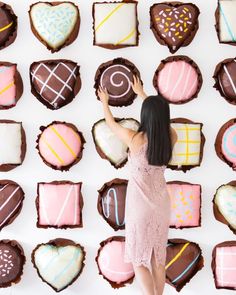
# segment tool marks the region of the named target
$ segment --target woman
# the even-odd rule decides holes
[[[130,169],[130,176],[127,190],[125,219],[126,225],[125,262],[131,262],[134,268],[135,276],[139,283],[144,295],[162,295],[165,283],[165,270],[166,248],[168,236],[170,213],[170,198],[167,191],[164,175],[165,168],[171,158],[172,148],[176,141],[177,137],[175,132],[170,126],[170,116],[169,105],[160,95],[156,96],[147,96],[144,91],[140,80],[134,76],[134,82],[132,85],[133,91],[144,100],[142,106],[140,127],[138,132],[120,126],[114,119],[108,104],[109,96],[107,90],[100,87],[98,94],[103,106],[106,122],[111,129],[129,148],[128,160]]]

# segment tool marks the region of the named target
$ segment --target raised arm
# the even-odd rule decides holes
[[[138,77],[134,75],[133,78],[134,82],[132,83],[131,83],[133,91],[144,100],[145,99],[148,97],[143,88],[143,86],[139,78],[140,77]]]
[[[123,127],[115,121],[115,120],[112,114],[108,103],[109,97],[109,95],[106,89],[104,89],[101,87],[99,87],[98,91],[98,95],[103,106],[104,114],[105,119],[107,124],[114,133],[125,143],[129,146],[132,139],[132,138],[136,132],[130,129]]]

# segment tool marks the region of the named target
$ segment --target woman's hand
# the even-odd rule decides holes
[[[132,83],[131,81],[131,85],[134,92],[135,93],[139,96],[144,99],[147,97],[146,93],[144,91],[143,86],[139,78],[140,77],[138,77],[134,75],[133,74],[133,78],[134,82]]]
[[[102,88],[100,85],[98,91],[98,96],[100,100],[103,104],[108,104],[109,99],[109,95],[107,90],[106,88]]]

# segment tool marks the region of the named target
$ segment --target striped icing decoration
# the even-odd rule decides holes
[[[177,284],[180,279],[196,264],[201,256],[201,253],[199,252],[189,264],[186,265],[186,266],[181,272],[178,276],[173,279],[171,279],[171,281],[173,284]],[[182,256],[184,255],[184,251],[191,245],[191,242],[186,242],[182,247],[180,250],[171,260],[165,267],[166,271],[167,271],[169,267],[173,266],[174,268],[174,263],[178,261],[178,260],[182,258],[184,259]],[[171,244],[171,243],[166,246],[168,247],[174,247],[174,244]]]
[[[167,62],[162,70],[158,74],[157,81],[158,91],[169,101],[174,103],[187,101],[193,97],[196,93],[198,86],[198,75],[195,68],[189,63],[185,61],[179,61],[175,61]]]
[[[10,22],[10,23],[0,28],[0,33],[10,28],[13,24],[13,22]]]
[[[67,166],[73,163],[76,159],[80,153],[81,149],[81,139],[79,135],[72,128],[65,124],[60,123],[56,123],[47,127],[42,133],[39,140],[39,148],[40,154],[45,160],[48,163],[59,168],[63,166]]]
[[[35,252],[34,258],[36,266],[41,276],[47,283],[53,287],[58,291],[64,289],[67,285],[71,283],[81,270],[82,264],[84,257],[82,252],[79,246],[72,246],[58,247],[50,245],[41,245]]]
[[[219,10],[219,29],[220,41],[223,42],[236,42],[236,28],[235,30],[236,23],[235,16],[234,12],[236,8],[235,2],[233,1],[229,1],[219,0],[218,4]]]
[[[15,78],[14,78],[16,71],[16,66],[12,65],[14,66],[0,66],[0,105],[4,106],[15,105],[16,101],[15,99],[16,97],[16,91]]]
[[[98,46],[100,44],[123,45],[136,45],[137,41],[137,31],[136,8],[136,3],[127,3],[123,2],[121,3],[94,3],[94,24],[95,28],[94,30],[95,38],[95,42]],[[122,26],[120,25],[122,22]]]
[[[101,271],[104,276],[105,277],[111,281],[116,283],[120,283],[124,282],[128,280],[134,276],[134,271],[131,263],[126,263],[124,262],[124,258],[125,242],[119,241],[112,241],[108,243],[101,249],[98,259],[98,264]]]
[[[37,3],[33,5],[33,6],[30,12],[31,18],[35,29],[41,38],[45,41],[54,49],[58,48],[64,44],[73,31],[77,21],[78,15],[78,10],[76,6],[71,3],[62,3],[58,5],[54,6],[46,3]]]
[[[44,226],[55,226],[53,227],[70,226],[79,225],[81,221],[80,220],[80,206],[79,201],[80,184],[49,184],[40,183],[39,186],[39,225]]]
[[[110,217],[110,207],[109,205],[110,201],[110,197],[111,199],[113,195],[115,206],[114,211],[115,209],[115,215],[116,225],[119,226],[123,226],[125,223],[125,219],[122,221],[119,220],[119,214],[118,210],[119,210],[117,194],[115,188],[114,189],[113,187],[109,189],[106,196],[102,199],[102,204],[103,212],[105,217],[108,218]]]
[[[24,197],[23,191],[21,189],[17,184],[13,183],[6,183],[0,190],[0,229],[4,227],[17,212],[17,210],[21,208],[20,207],[22,204]]]
[[[216,248],[216,255],[215,260],[216,266],[215,273],[217,286],[221,288],[231,288],[236,291],[236,282],[235,278],[236,266],[236,245],[231,245],[233,246],[227,246],[223,247],[221,246]]]
[[[172,157],[169,163],[171,165],[183,166],[190,165],[198,165],[200,160],[201,144],[201,125],[199,124],[192,124],[184,123],[186,124],[178,123],[171,123],[172,128],[176,131],[177,135],[177,141],[173,148],[172,153]]]

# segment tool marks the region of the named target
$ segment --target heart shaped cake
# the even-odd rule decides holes
[[[219,131],[216,138],[215,145],[215,149],[218,157],[227,164],[235,171],[236,169],[236,119],[231,119],[222,126]]]
[[[0,49],[6,48],[8,46],[14,42],[16,38],[17,34],[17,17],[10,6],[2,2],[0,2]]]
[[[232,230],[235,235],[236,233],[236,181],[233,181],[229,183],[221,186],[217,189],[213,201],[213,207],[215,218],[219,221],[227,225]]]
[[[40,278],[57,292],[59,292],[63,290],[73,283],[80,275],[82,271],[84,266],[85,254],[84,248],[80,245],[70,240],[64,239],[58,239],[52,240],[47,243],[43,244],[39,244],[33,251],[31,256],[32,262],[37,271]]]
[[[160,44],[168,46],[171,53],[174,53],[181,47],[189,45],[192,41],[198,29],[198,17],[200,12],[197,6],[191,3],[171,2],[164,2],[155,4],[150,8],[151,28],[157,40]]]
[[[141,80],[140,76],[140,72],[138,70],[135,65],[128,60],[121,58],[116,58],[116,59],[109,61],[105,63],[101,64],[97,70],[95,77],[95,83],[94,87],[96,90],[97,97],[99,100],[97,92],[100,86],[107,89],[109,95],[109,99],[108,103],[112,106],[127,106],[133,103],[134,99],[138,96],[134,92],[132,88],[133,78],[134,75]]]
[[[70,2],[38,2],[32,5],[31,5],[29,13],[31,26],[32,31],[39,40],[42,43],[53,53],[70,44],[76,39],[79,31],[80,24],[80,20],[79,9],[74,3]]]
[[[109,238],[104,241],[100,243],[100,247],[97,254],[96,260],[100,275],[102,275],[104,279],[108,281],[113,288],[118,288],[123,287],[127,284],[133,282],[134,276],[134,272],[132,264],[124,262],[125,238],[121,236],[116,236]]]
[[[10,180],[0,180],[0,230],[6,226],[12,223],[19,214],[21,211],[23,203],[24,197],[24,193],[21,187],[16,183]]]
[[[97,122],[93,125],[92,132],[93,138],[97,152],[102,158],[108,160],[111,164],[113,166],[117,169],[123,167],[127,161],[128,157],[128,146],[121,141],[111,130],[106,123],[105,118]],[[139,122],[134,119],[130,118],[126,119],[120,119],[116,118],[116,120],[121,126],[137,131],[139,127]]]
[[[70,103],[78,93],[81,87],[81,82],[79,70],[80,67],[75,62],[68,60],[47,60],[33,63],[30,68],[31,90],[32,94],[43,104],[50,109],[55,110],[60,108]]]
[[[99,213],[110,226],[115,230],[124,229],[125,227],[125,206],[127,186],[128,181],[124,179],[120,179],[116,178],[104,184],[100,190],[98,190],[99,195],[98,196],[97,208]]]
[[[166,267],[165,265],[166,273],[166,282],[175,288],[179,292],[194,276],[197,272],[203,268],[204,264],[202,253],[201,249],[198,244],[182,239],[168,239],[166,262]]]

